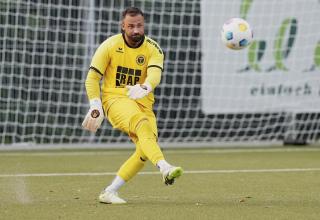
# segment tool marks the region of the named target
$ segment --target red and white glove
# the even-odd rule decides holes
[[[134,99],[134,100],[142,98],[149,94],[152,90],[152,88],[150,84],[149,83],[145,83],[141,85],[139,84],[137,84],[133,86],[126,86],[126,87],[128,90],[127,94],[129,98]]]
[[[100,127],[102,122],[103,122],[104,116],[104,114],[101,101],[99,98],[95,98],[95,99],[90,100],[90,108],[82,124],[82,126],[83,128],[92,132],[96,132],[99,127]]]

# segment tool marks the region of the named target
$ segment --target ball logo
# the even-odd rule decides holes
[[[239,24],[239,29],[241,32],[245,32],[247,30],[247,26],[243,23]]]
[[[142,66],[143,64],[144,66],[145,60],[145,56],[143,55],[138,55],[136,59],[136,62],[137,64]]]

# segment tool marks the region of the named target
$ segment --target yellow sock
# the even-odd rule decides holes
[[[136,150],[130,157],[120,168],[117,174],[119,176],[125,180],[126,182],[128,181],[140,171],[144,166],[146,159],[146,158],[141,151],[140,147],[137,144],[136,149]]]

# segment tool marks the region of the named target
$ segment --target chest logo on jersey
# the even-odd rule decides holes
[[[141,70],[137,69],[133,69],[125,67],[119,66],[117,66],[116,81],[116,87],[123,87],[126,85],[135,85],[140,82],[139,81],[141,76]]]
[[[145,60],[146,60],[144,55],[138,55],[136,58],[136,62],[137,64],[142,66],[143,64],[144,66]]]

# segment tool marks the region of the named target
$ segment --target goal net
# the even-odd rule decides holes
[[[84,82],[93,53],[100,43],[109,36],[119,33],[121,13],[128,6],[140,7],[144,11],[146,20],[146,34],[158,42],[165,53],[165,66],[161,84],[155,91],[156,101],[154,108],[158,121],[159,139],[163,147],[174,145],[213,146],[247,144],[254,145],[288,143],[318,143],[320,131],[320,22],[318,17],[320,10],[320,2],[316,0],[303,1],[299,0],[201,0],[123,0],[96,1],[74,0],[0,0],[0,37],[1,41],[0,63],[0,143],[2,147],[13,145],[40,147],[47,145],[79,146],[85,144],[96,146],[125,145],[131,143],[126,135],[113,129],[107,121],[102,124],[102,128],[95,134],[91,134],[81,128],[81,123],[88,110],[88,102],[85,91]],[[242,17],[250,23],[254,31],[254,41],[249,48],[241,51],[232,51],[224,47],[220,40],[220,28],[225,21],[233,17]]]

